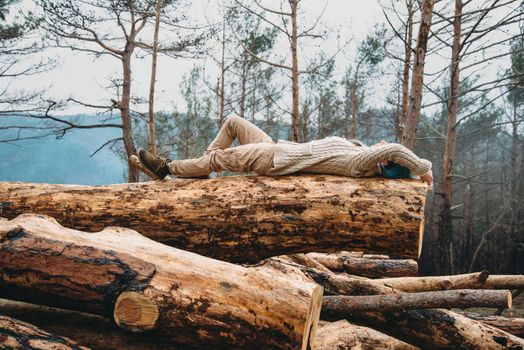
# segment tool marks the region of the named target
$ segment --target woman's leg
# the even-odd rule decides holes
[[[213,142],[207,147],[206,154],[211,151],[220,149],[223,150],[231,146],[231,145],[235,139],[242,145],[254,143],[268,142],[273,143],[272,139],[263,131],[253,124],[243,118],[236,116],[230,116],[222,126]]]
[[[262,142],[260,143],[252,143],[236,147],[228,148],[224,150],[213,150],[201,157],[193,159],[171,161],[168,165],[170,173],[178,177],[194,177],[208,175],[212,172],[228,171],[237,172],[254,172],[260,175],[266,175],[269,170],[273,167],[274,143]]]

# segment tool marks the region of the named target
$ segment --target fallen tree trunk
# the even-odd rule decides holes
[[[112,227],[97,233],[86,233],[64,228],[50,218],[33,215],[24,215],[7,222],[0,222],[0,293],[5,298],[83,311],[106,316],[112,315],[119,326],[133,331],[156,330],[170,337],[174,342],[201,346],[246,348],[261,347],[271,349],[306,349],[309,338],[314,341],[322,297],[322,288],[308,279],[299,271],[286,266],[261,266],[249,268],[215,260],[166,246],[148,239],[132,230]]]
[[[90,350],[86,347],[82,346],[67,338],[50,334],[32,325],[6,316],[0,315],[0,349],[23,349],[46,350]]]
[[[426,194],[425,185],[412,180],[358,179],[336,176],[303,175],[279,177],[228,177],[204,180],[184,179],[104,186],[55,185],[31,183],[0,183],[0,215],[11,219],[26,212],[50,215],[67,227],[85,231],[97,231],[109,226],[120,226],[134,229],[150,238],[165,244],[211,257],[232,262],[256,262],[271,256],[303,252],[351,249],[400,257],[417,258],[420,252]]]
[[[431,291],[455,289],[476,289],[474,288],[490,289],[485,283],[489,276],[490,275],[487,271],[460,275],[444,276],[414,277],[385,278],[373,281],[406,292],[416,292]]]
[[[498,316],[486,316],[475,313],[469,312],[461,312],[460,314],[472,319],[494,327],[498,328],[516,336],[520,337],[524,337],[524,318],[518,318]]]
[[[448,349],[452,348],[469,349],[520,349],[524,344],[524,340],[497,328],[486,325],[445,309],[429,309],[425,310],[414,310],[391,312],[352,312],[341,317],[348,320],[353,324],[357,324],[376,329],[386,334],[424,349]],[[324,286],[326,290],[334,294],[402,294],[405,292],[383,285],[377,285],[374,280],[349,278],[345,276],[323,272],[311,267],[304,266],[300,268],[318,283]],[[323,319],[334,321],[341,319],[340,315],[332,317],[323,313]],[[294,263],[286,262],[292,266],[299,266]],[[278,257],[270,260],[278,260]]]
[[[341,320],[339,321],[330,323],[328,322],[321,325],[318,330],[316,339],[312,349],[315,350],[362,350],[362,346],[356,334],[352,325],[347,320]]]
[[[0,314],[26,322],[53,334],[66,336],[89,348],[100,350],[113,350],[117,349],[134,350],[177,350],[188,349],[187,345],[177,346],[168,338],[157,332],[139,333],[131,333],[118,327],[113,321],[100,316],[79,312],[54,308],[8,300],[0,299]]]
[[[342,254],[328,254],[327,253],[308,253],[307,256],[315,260],[329,269],[335,272],[345,272],[351,274],[372,278],[387,277],[395,277],[414,276],[418,275],[418,265],[416,261],[407,259],[377,259],[357,258]]]
[[[488,307],[502,307],[510,308],[512,304],[511,292],[503,290],[453,290],[449,291],[442,291],[410,293],[379,295],[359,296],[325,296],[322,307],[322,312],[333,317],[339,317],[343,318],[346,314],[356,311],[388,311],[439,308],[447,308]]]

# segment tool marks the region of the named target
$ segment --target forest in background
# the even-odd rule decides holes
[[[343,54],[350,43],[324,24],[323,12],[309,13],[303,10],[306,0],[258,1],[231,0],[221,3],[218,19],[196,22],[186,10],[190,2],[181,0],[34,0],[37,11],[19,13],[21,2],[14,0],[0,0],[0,58],[1,104],[0,143],[18,143],[46,137],[62,138],[72,131],[117,130],[120,136],[104,140],[99,149],[111,149],[125,161],[140,147],[155,149],[158,155],[183,158],[200,155],[226,117],[235,114],[254,122],[273,137],[303,142],[332,135],[361,139],[369,145],[384,140],[402,143],[433,163],[435,186],[428,198],[425,241],[420,267],[425,274],[451,274],[486,269],[493,273],[523,273],[524,267],[524,36],[523,6],[520,1],[505,0],[401,0],[382,0],[384,19],[357,44],[351,56]],[[21,91],[10,88],[12,81],[56,69],[60,63],[51,58],[29,63],[31,57],[51,47],[77,52],[97,58],[109,56],[121,67],[121,75],[110,81],[108,89],[114,97],[96,104],[74,99],[50,100],[43,91]],[[185,108],[154,112],[154,69],[157,55],[171,57],[174,65],[180,57],[195,59],[194,67],[179,84]],[[137,96],[133,89],[133,71],[149,70],[152,76],[149,96]],[[71,104],[83,107],[92,118],[70,117],[61,112]],[[328,40],[337,40],[337,50],[326,53],[322,48]],[[138,171],[129,166],[127,181],[140,181]],[[150,64],[133,65],[137,60],[151,56]]]

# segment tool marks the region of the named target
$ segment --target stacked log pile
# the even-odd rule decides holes
[[[11,183],[0,183],[0,259],[0,297],[32,304],[9,301],[0,302],[0,312],[11,325],[22,324],[13,317],[46,329],[42,331],[28,324],[25,328],[62,342],[64,349],[83,348],[62,335],[92,349],[204,349],[451,349],[519,349],[524,347],[522,327],[524,320],[501,317],[490,318],[449,310],[474,307],[511,308],[511,290],[524,290],[524,276],[495,276],[483,271],[467,275],[419,277],[417,261],[422,241],[425,195],[424,185],[413,181],[388,181],[380,179],[353,179],[330,176],[295,176],[278,178],[260,177],[235,177],[205,180],[181,180],[93,187],[83,186]],[[11,339],[3,337],[0,318],[0,348],[17,348],[8,344],[16,333],[10,332]],[[41,349],[61,348],[41,341]],[[20,339],[29,339],[20,332]]]

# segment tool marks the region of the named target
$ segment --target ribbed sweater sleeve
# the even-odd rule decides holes
[[[431,170],[432,163],[425,159],[420,158],[407,148],[399,144],[393,143],[363,148],[362,150],[348,165],[351,173],[366,172],[377,168],[377,164],[383,162],[392,161],[398,164],[409,168],[413,175],[419,176],[426,173]]]

